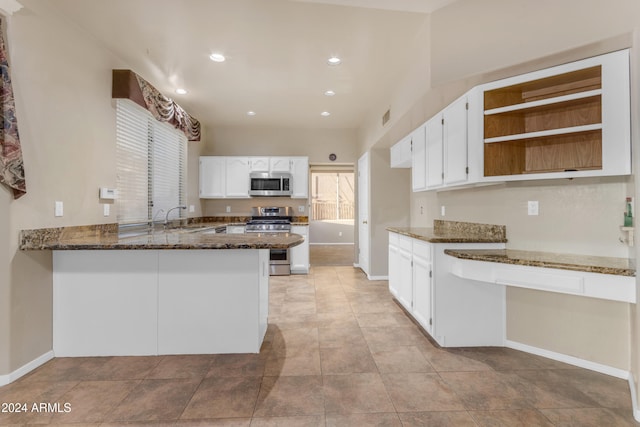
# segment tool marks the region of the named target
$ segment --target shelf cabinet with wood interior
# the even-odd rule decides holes
[[[508,180],[589,176],[626,175],[631,173],[630,138],[629,53],[624,50],[523,75],[484,85],[484,180]]]

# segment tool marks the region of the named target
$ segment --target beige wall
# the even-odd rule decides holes
[[[0,277],[1,312],[0,337],[4,345],[0,345],[0,375],[12,372],[52,349],[52,303],[51,252],[19,252],[18,247],[18,233],[22,229],[110,222],[116,217],[104,218],[97,196],[98,186],[115,186],[114,113],[110,99],[111,69],[122,65],[105,50],[61,21],[53,18],[43,5],[30,1],[23,1],[25,8],[10,18],[8,40],[19,128],[24,158],[28,194],[14,201],[4,189],[2,195],[3,214],[8,216],[8,222],[2,219],[3,233],[0,263],[5,266]],[[63,218],[53,218],[54,200],[64,201],[64,214]]]
[[[432,14],[428,33],[423,42],[430,45],[430,50],[416,50],[416,64],[429,57],[430,75],[399,80],[397,96],[391,98],[396,116],[389,125],[381,127],[374,112],[358,134],[360,153],[389,147],[474,85],[630,46],[634,30],[640,29],[640,3],[632,0],[580,0],[531,2],[524,0],[490,0],[486,1],[460,0]],[[372,182],[380,182],[389,174],[404,176],[408,205],[390,208],[398,225],[402,225],[405,210],[410,212],[410,223],[416,226],[430,226],[435,218],[440,218],[440,205],[447,207],[444,219],[507,224],[508,247],[514,248],[625,257],[636,254],[619,241],[625,197],[634,193],[633,177],[572,180],[536,181],[440,192],[411,193],[410,177],[403,170],[390,170],[386,164],[371,169]],[[533,298],[526,290],[509,290],[507,307],[509,319],[508,339],[627,370],[632,367],[640,372],[637,350],[632,364],[629,358],[630,346],[629,337],[631,323],[636,331],[632,346],[637,347],[640,321],[630,315],[630,309],[624,304],[570,298],[544,293]],[[561,324],[566,313],[579,307],[589,307],[580,314],[581,326],[569,327],[539,336],[538,319],[544,315],[550,324]],[[595,351],[589,339],[575,340],[585,330],[596,330],[613,338],[616,344],[601,351]],[[371,256],[383,265],[387,253],[386,240],[381,238],[372,240]],[[381,189],[372,187],[371,211],[381,210],[387,203]],[[527,200],[539,200],[541,215],[532,218],[525,213]],[[432,82],[416,101],[404,96],[409,86],[421,91],[428,76]],[[634,117],[638,117],[637,88],[634,92]],[[634,147],[638,147],[638,133],[634,131]],[[632,61],[637,65],[638,57],[634,48]],[[532,302],[522,311],[522,302]],[[571,352],[564,344],[571,343]]]

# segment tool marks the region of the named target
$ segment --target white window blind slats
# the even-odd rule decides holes
[[[117,222],[122,224],[129,223],[138,223],[147,221],[149,200],[148,185],[148,119],[145,114],[140,114],[132,103],[117,99],[116,114],[116,136],[117,142],[116,165],[116,184],[118,192],[117,202],[118,208]]]
[[[186,136],[165,123],[159,122],[152,117],[149,112],[129,100],[117,100],[116,108],[117,124],[117,154],[118,224],[132,224],[148,222],[162,209],[165,213],[171,208],[185,203],[186,143]],[[177,218],[185,215],[181,209],[171,212],[171,218]],[[156,219],[162,219],[164,215],[158,215]]]
[[[153,169],[152,192],[152,204],[154,213],[161,209],[166,213],[172,208],[184,204],[183,196],[184,192],[183,184],[184,156],[183,149],[186,145],[186,137],[167,124],[159,123],[153,129],[152,165]],[[178,209],[170,213],[169,219],[175,219],[184,216],[184,210]]]

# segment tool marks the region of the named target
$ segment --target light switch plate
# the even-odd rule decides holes
[[[107,217],[110,215],[110,204],[105,203],[104,205],[103,203],[103,214],[106,218]]]
[[[195,206],[193,205],[189,205],[189,213],[191,213],[195,212]]]
[[[533,216],[539,215],[539,202],[537,201],[528,201],[528,215]]]
[[[62,217],[63,215],[63,202],[61,201],[55,201],[55,205],[54,212],[55,217]]]
[[[298,208],[298,212],[300,213],[304,213],[305,211],[305,206],[303,205],[299,205]]]
[[[226,213],[230,213],[231,211],[231,206],[226,206]]]

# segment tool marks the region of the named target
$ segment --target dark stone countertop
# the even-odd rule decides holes
[[[547,252],[515,250],[446,249],[445,254],[462,259],[526,266],[540,267],[614,275],[629,276],[635,276],[635,267],[630,259],[624,258],[563,254]]]
[[[387,230],[393,232],[411,237],[417,239],[433,243],[506,243],[506,227],[501,225],[484,224],[463,222],[434,220],[434,228],[422,227],[387,227]]]
[[[227,225],[223,223],[199,223],[188,225],[182,228],[159,229],[149,233],[135,234],[128,236],[118,234],[118,224],[111,224],[71,227],[50,228],[33,230],[23,230],[20,234],[20,250],[142,250],[165,249],[286,249],[301,244],[304,240],[303,236],[292,233],[258,233],[236,234],[212,234],[213,227]]]

